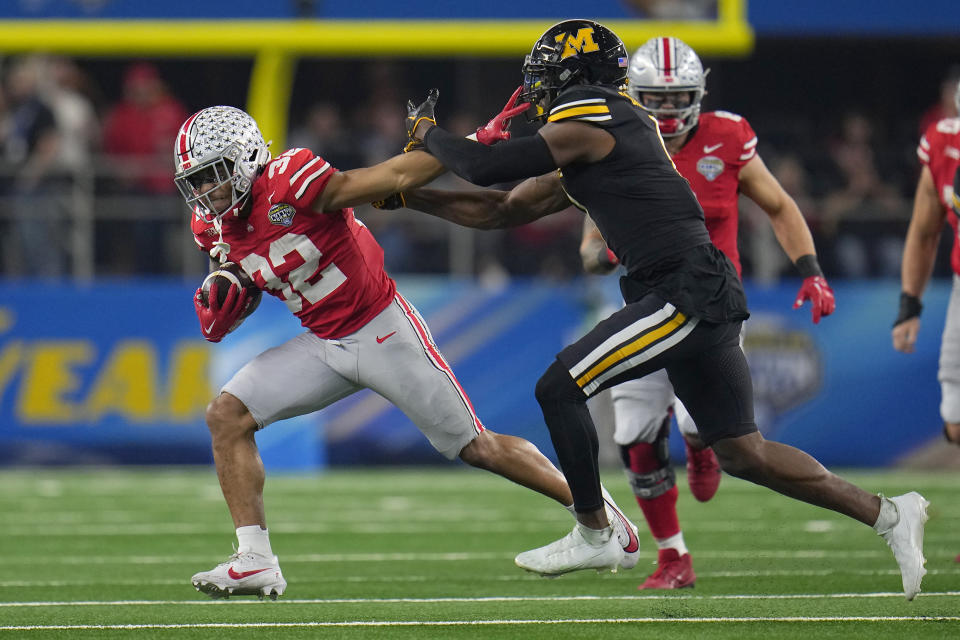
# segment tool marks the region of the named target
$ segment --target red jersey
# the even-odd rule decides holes
[[[739,189],[739,175],[742,167],[756,155],[757,136],[747,120],[741,116],[725,111],[701,113],[697,127],[680,150],[673,155],[673,160],[680,174],[686,178],[704,211],[706,224],[711,240],[733,263],[739,276],[741,271],[737,241],[739,213],[738,205]]]
[[[222,228],[227,259],[240,264],[261,289],[283,300],[304,326],[322,338],[336,339],[357,331],[383,310],[395,296],[395,283],[384,270],[382,249],[365,225],[355,219],[351,208],[321,213],[314,212],[312,205],[336,170],[330,164],[306,149],[291,149],[269,162],[251,189],[252,208],[249,218],[224,217]],[[220,234],[210,233],[211,225],[194,216],[191,226],[198,246],[208,252],[213,248]]]
[[[954,239],[951,255],[951,265],[954,272],[960,275],[960,245],[957,241],[958,227],[958,218],[951,205],[954,177],[960,163],[960,118],[947,118],[932,124],[921,138],[917,151],[920,161],[929,168],[939,200],[947,212],[947,218],[953,229]]]

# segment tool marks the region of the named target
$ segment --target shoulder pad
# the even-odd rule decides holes
[[[720,110],[703,113],[700,117],[700,125],[707,131],[719,140],[729,145],[730,151],[738,150],[739,160],[744,163],[756,156],[757,136],[748,121],[744,117],[734,113]]]
[[[265,187],[267,193],[273,192],[272,202],[283,201],[294,205],[301,201],[306,203],[312,201],[320,191],[334,171],[329,162],[307,149],[299,148],[288,150],[270,162],[267,166],[264,174],[267,180]]]

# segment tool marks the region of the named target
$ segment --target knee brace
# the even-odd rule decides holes
[[[626,473],[634,493],[638,498],[647,500],[661,496],[675,486],[675,471],[670,463],[669,448],[669,440],[670,416],[668,415],[664,420],[653,443],[638,442],[619,447]]]

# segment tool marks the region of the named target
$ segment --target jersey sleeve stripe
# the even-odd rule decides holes
[[[929,154],[922,146],[917,148],[917,154],[921,161],[925,164],[929,164],[930,160]]]
[[[314,158],[302,166],[290,179],[290,185],[293,186],[296,181],[313,165],[320,161],[320,157],[314,157]]]
[[[612,119],[612,115],[603,115],[601,116],[582,116],[578,117],[570,118],[571,120],[582,121],[598,122],[603,121],[607,121]]]
[[[740,160],[745,161],[750,159],[756,155],[756,149],[752,149],[747,152],[743,154],[740,156]]]
[[[557,112],[568,108],[590,104],[605,104],[606,100],[605,98],[588,98],[590,99],[585,99],[567,102],[561,104],[554,107],[550,112],[551,115]]]
[[[306,177],[294,196],[298,199],[303,196],[311,182],[312,182],[331,168],[330,162],[326,162],[322,167],[313,173]]]
[[[744,150],[750,149],[757,146],[758,140],[758,139],[755,135],[754,137],[743,145]]]
[[[573,118],[597,120],[606,120],[611,119],[609,108],[604,104],[602,105],[574,107],[563,110],[553,114],[548,117],[548,122],[555,122],[561,120]],[[605,117],[596,117],[605,114]],[[590,119],[586,116],[595,116]]]

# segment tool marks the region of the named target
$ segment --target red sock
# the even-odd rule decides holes
[[[642,499],[638,497],[637,501],[643,513],[654,538],[659,540],[666,539],[681,532],[676,507],[678,492],[677,486],[673,486],[660,496],[650,499]],[[637,443],[628,448],[630,468],[634,473],[648,473],[658,469],[662,466],[655,454],[654,445],[649,443]]]
[[[678,488],[674,486],[663,494],[655,498],[649,499],[636,499],[643,513],[654,538],[658,540],[663,540],[681,532],[676,507]]]

